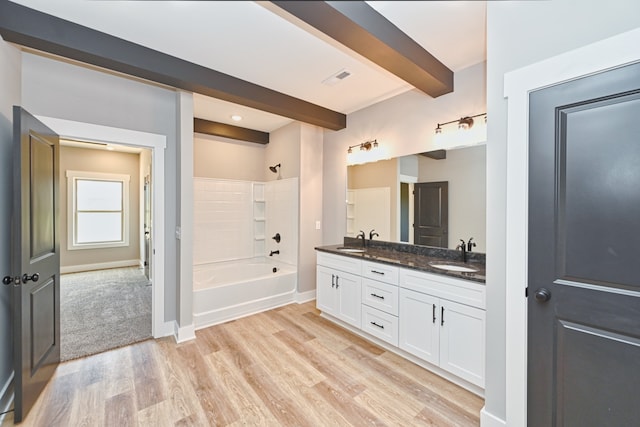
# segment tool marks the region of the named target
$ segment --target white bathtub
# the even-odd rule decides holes
[[[227,262],[213,263],[195,266],[193,271],[194,293],[193,309],[195,328],[199,329],[280,306],[294,301],[297,283],[297,273],[295,267],[266,258],[253,258],[255,259]]]

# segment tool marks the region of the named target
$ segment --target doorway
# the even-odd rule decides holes
[[[61,273],[60,346],[61,360],[64,361],[120,347],[149,338],[152,334],[151,305],[151,284],[144,274],[145,247],[144,228],[151,225],[151,210],[145,212],[145,188],[150,185],[151,150],[144,148],[60,138],[60,267]]]
[[[157,338],[173,334],[173,323],[164,321],[164,303],[165,283],[164,272],[165,236],[165,204],[164,195],[165,181],[164,177],[166,136],[80,122],[41,116],[36,117],[64,138],[74,140],[108,143],[149,149],[151,154],[151,165],[149,173],[153,184],[151,188],[151,207],[153,214],[153,226],[150,231],[152,246],[150,251],[151,261],[151,275],[153,279],[151,288],[152,296],[152,336]]]

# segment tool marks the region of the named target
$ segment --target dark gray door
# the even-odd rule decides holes
[[[423,245],[448,248],[448,182],[431,182],[429,183],[418,183],[414,185],[414,244]]]
[[[14,181],[12,258],[12,268],[15,279],[12,285],[13,297],[15,414],[14,420],[19,423],[26,415],[53,374],[60,360],[60,267],[58,226],[59,174],[59,140],[56,134],[20,107],[14,107]]]
[[[150,174],[144,177],[144,273],[147,279],[151,279],[150,271],[151,257],[151,216],[151,185]]]
[[[640,426],[640,63],[612,70],[534,92],[530,95],[528,321],[528,426]]]

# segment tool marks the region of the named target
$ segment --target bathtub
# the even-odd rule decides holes
[[[280,306],[294,301],[297,284],[297,272],[295,267],[266,258],[253,258],[253,259],[206,264],[194,266],[193,277],[194,293],[193,308],[195,328],[199,329]]]

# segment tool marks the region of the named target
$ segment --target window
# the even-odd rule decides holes
[[[71,171],[67,171],[68,222],[68,250],[128,246],[129,240],[128,214],[129,206],[129,175],[124,175]]]

